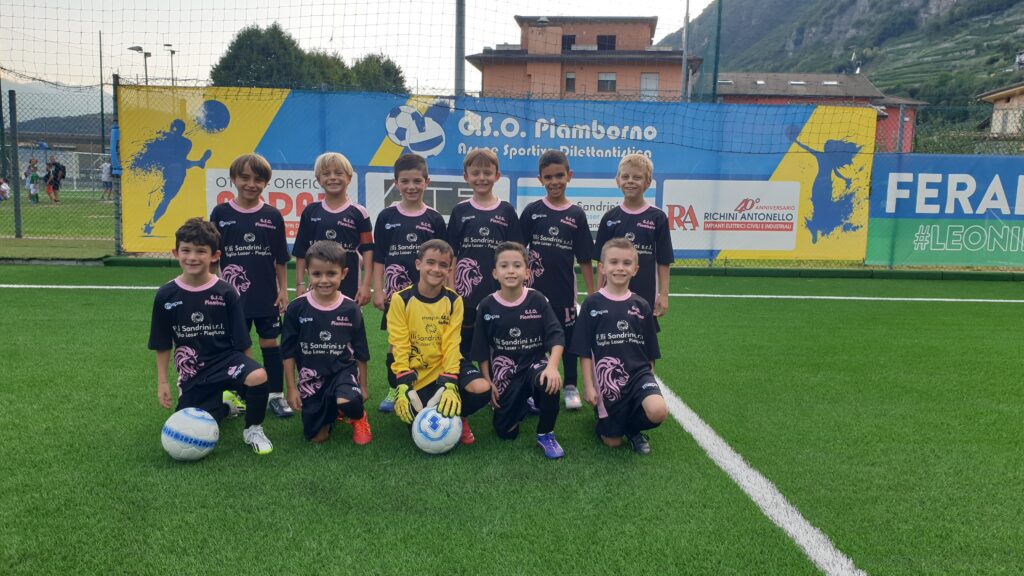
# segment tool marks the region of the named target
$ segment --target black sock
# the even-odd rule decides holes
[[[364,405],[362,399],[361,399],[354,400],[338,405],[339,411],[346,417],[352,420],[359,420],[365,415]]]
[[[568,386],[569,385],[576,386],[578,379],[578,365],[577,356],[569,353],[564,353],[563,359],[564,385]]]
[[[212,409],[209,413],[219,424],[229,415],[229,409],[226,403],[220,403],[216,408]]]
[[[556,392],[555,394],[549,394],[539,385],[534,387],[534,392],[533,396],[535,404],[540,411],[537,428],[537,434],[546,434],[553,431],[558,414],[560,394]]]
[[[658,427],[661,423],[655,423],[648,419],[642,406],[637,409],[636,414],[633,420],[631,428],[628,432],[632,434]]]
[[[262,424],[265,418],[269,393],[268,384],[265,382],[255,386],[245,386],[245,399],[247,408],[245,416],[245,424],[247,428],[253,425],[258,425]]]
[[[261,347],[263,358],[263,365],[268,377],[268,386],[269,393],[279,393],[283,392],[283,366],[279,347]]]
[[[390,351],[386,356],[386,370],[388,382],[389,385],[392,389],[397,388],[397,380],[395,375],[391,368],[395,360],[394,356]]]
[[[461,416],[464,417],[470,416],[488,404],[491,399],[491,392],[474,393],[464,390],[460,394],[462,402],[462,407]]]

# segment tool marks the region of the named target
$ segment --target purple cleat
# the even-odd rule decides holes
[[[558,459],[564,457],[564,451],[557,441],[553,432],[549,432],[549,433],[537,435],[537,443],[544,451],[545,457],[552,459]]]

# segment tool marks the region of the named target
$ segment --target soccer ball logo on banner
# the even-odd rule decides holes
[[[433,119],[420,113],[415,107],[407,105],[402,105],[394,108],[389,112],[385,121],[385,126],[389,139],[394,143],[407,149],[411,152],[427,158],[438,155],[443,149],[445,144],[445,134],[441,126]]]

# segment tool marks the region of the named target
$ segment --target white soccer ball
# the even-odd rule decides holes
[[[385,122],[385,126],[389,139],[396,144],[426,158],[439,154],[444,147],[445,141],[444,129],[433,119],[422,115],[414,106],[402,105],[394,108],[389,112]]]
[[[415,444],[423,451],[430,454],[441,454],[449,451],[458,444],[462,430],[462,422],[460,418],[447,418],[438,413],[435,408],[431,407],[419,412],[413,422],[412,427],[412,437]]]
[[[180,461],[192,461],[201,459],[213,450],[219,439],[219,428],[215,419],[206,411],[195,408],[186,408],[171,415],[164,424],[161,435],[161,443],[166,452],[173,458]]]

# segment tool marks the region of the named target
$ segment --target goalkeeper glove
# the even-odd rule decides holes
[[[442,416],[450,418],[460,416],[461,410],[461,398],[456,386],[453,382],[449,381],[443,385],[443,389],[437,406],[437,410]]]

